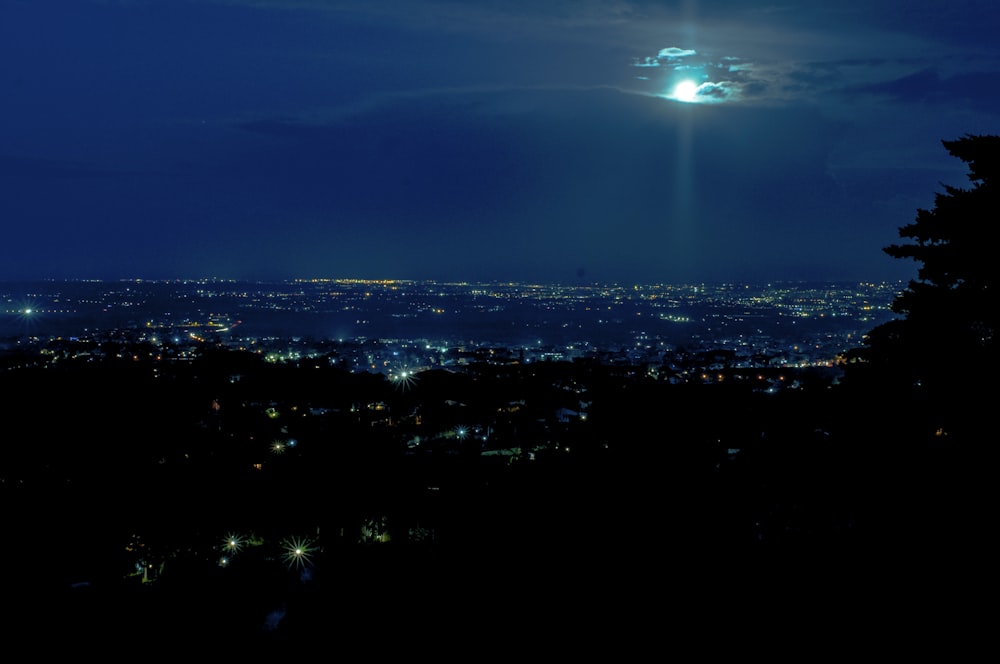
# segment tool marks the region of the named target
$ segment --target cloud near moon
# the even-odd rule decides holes
[[[641,68],[660,68],[664,73],[656,78],[645,75],[636,77],[640,80],[658,82],[661,90],[652,94],[671,100],[687,103],[716,103],[735,100],[741,97],[742,85],[736,78],[746,78],[753,67],[732,55],[715,62],[703,57],[699,58],[696,50],[672,46],[661,49],[656,55],[639,58],[633,61],[633,66]],[[715,74],[727,76],[720,80],[715,80]]]

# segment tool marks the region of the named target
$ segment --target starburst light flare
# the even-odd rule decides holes
[[[292,537],[283,541],[282,545],[285,551],[284,558],[289,567],[300,568],[312,563],[311,555],[314,550],[314,546],[312,541],[306,538],[298,538]]]

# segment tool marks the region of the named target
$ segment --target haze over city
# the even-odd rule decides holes
[[[0,213],[6,233],[0,252],[0,280],[46,279],[199,278],[271,279],[325,277],[647,283],[789,279],[874,280],[911,278],[914,266],[881,253],[919,208],[930,208],[943,184],[965,185],[965,169],[939,142],[996,130],[1000,109],[997,4],[978,0],[790,2],[355,2],[351,0],[140,2],[13,0],[0,5],[0,80],[7,92],[0,114]]]

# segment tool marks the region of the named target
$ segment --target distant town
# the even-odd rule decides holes
[[[904,282],[639,285],[547,285],[512,283],[449,283],[398,280],[312,279],[263,283],[209,279],[166,281],[56,281],[0,284],[0,353],[36,350],[53,357],[71,355],[81,342],[122,339],[168,348],[178,357],[205,343],[257,352],[276,362],[327,355],[335,348],[340,367],[351,371],[381,373],[397,381],[420,371],[485,360],[499,363],[581,359],[648,367],[672,380],[705,380],[704,371],[723,369],[834,367],[839,354],[860,344],[865,332],[893,317],[889,305],[904,286]]]

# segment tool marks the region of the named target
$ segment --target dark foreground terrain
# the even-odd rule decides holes
[[[730,635],[751,629],[773,647],[781,634],[809,629],[851,638],[884,631],[886,614],[905,625],[942,625],[964,611],[957,598],[986,591],[990,533],[986,419],[945,417],[938,403],[824,383],[772,395],[736,380],[697,386],[668,384],[633,368],[571,362],[491,365],[428,371],[404,390],[381,377],[312,364],[274,365],[248,354],[217,349],[183,363],[129,354],[7,369],[0,377],[6,405],[0,475],[4,514],[3,580],[10,612],[7,635],[47,647],[56,642],[84,651],[138,648],[137,656],[167,648],[287,649],[308,643],[328,653],[456,652],[469,641],[479,653],[538,639],[565,652],[610,647],[620,654],[645,644],[701,634]],[[965,401],[965,413],[983,412],[976,403]]]

